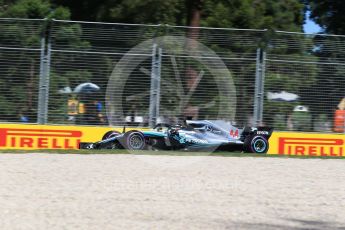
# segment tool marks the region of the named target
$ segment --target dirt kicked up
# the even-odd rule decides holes
[[[0,154],[0,229],[118,229],[345,229],[345,161],[340,159],[308,159],[192,156],[102,155],[79,155],[41,154]]]

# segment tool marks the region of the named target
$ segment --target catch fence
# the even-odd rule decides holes
[[[345,101],[343,102],[345,86],[345,37],[332,35],[306,34],[281,31],[220,28],[189,27],[165,25],[150,25],[49,20],[0,19],[0,106],[0,121],[47,124],[124,125],[154,126],[158,122],[180,122],[186,118],[199,119],[224,119],[232,122],[239,126],[252,125],[268,125],[280,130],[343,132]]]

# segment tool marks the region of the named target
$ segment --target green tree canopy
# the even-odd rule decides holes
[[[70,19],[70,13],[68,9],[64,7],[60,6],[53,8],[52,3],[46,0],[23,0],[11,1],[1,0],[0,2],[3,7],[0,7],[0,17],[19,18],[38,19],[47,18],[66,19]]]
[[[201,25],[205,26],[218,27],[251,28],[263,28],[284,30],[301,32],[304,19],[304,12],[305,6],[301,0],[288,0],[284,1],[268,0],[256,1],[258,0],[203,0],[201,3]],[[187,18],[188,3],[192,0],[167,0],[163,1],[155,0],[148,0],[146,1],[136,0],[73,0],[75,1],[66,0],[51,0],[56,5],[61,5],[70,9],[72,14],[71,17],[75,20],[98,21],[120,22],[129,23],[155,23],[178,25],[187,25]]]
[[[248,28],[253,29],[274,29],[301,32],[304,18],[303,13],[304,5],[298,0],[274,1],[276,0],[253,1],[255,0],[234,0],[230,1],[222,0],[206,0],[204,4],[203,13],[203,21],[202,23],[204,26],[219,27]]]

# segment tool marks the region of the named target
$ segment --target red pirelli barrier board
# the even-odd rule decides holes
[[[101,140],[105,133],[112,130],[122,131],[122,127],[99,127],[77,126],[40,125],[10,124],[0,124],[0,149],[16,149],[20,150],[31,149],[78,149],[79,142],[93,142]],[[345,134],[328,134],[308,133],[286,132],[273,132],[269,142],[270,146],[268,154],[311,156],[345,157]],[[147,128],[134,128],[138,130],[147,130]],[[128,127],[126,130],[130,130]]]
[[[270,147],[268,154],[292,155],[303,156],[312,156],[343,157],[345,156],[344,147],[345,139],[345,135],[341,134],[328,134],[308,133],[286,132],[274,132],[269,141]]]
[[[80,140],[83,134],[83,131],[71,130],[59,130],[47,129],[13,128],[0,128],[0,148],[32,148],[45,149],[49,148],[56,149],[72,149],[79,145]]]

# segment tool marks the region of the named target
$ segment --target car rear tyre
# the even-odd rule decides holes
[[[244,150],[245,152],[256,153],[261,153],[259,154],[267,153],[267,152],[269,148],[269,143],[265,137],[257,135],[253,135],[255,136],[247,136],[244,142]]]

